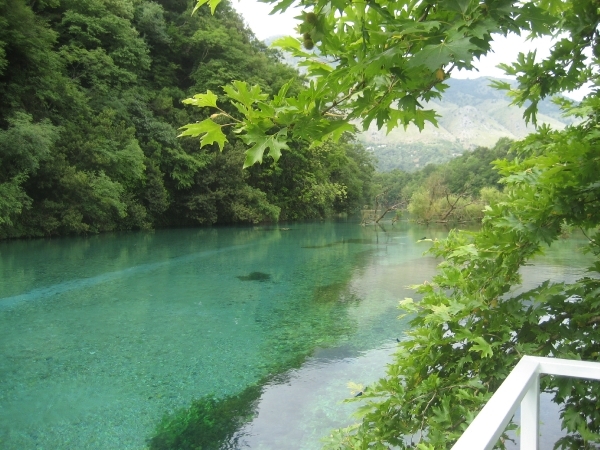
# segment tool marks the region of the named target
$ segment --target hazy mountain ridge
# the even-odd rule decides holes
[[[423,131],[419,132],[416,126],[411,126],[405,131],[401,126],[386,135],[385,130],[377,130],[376,126],[372,126],[366,132],[360,133],[359,138],[378,158],[380,171],[387,171],[397,168],[409,171],[415,170],[429,163],[439,163],[479,146],[492,147],[501,136],[520,140],[535,130],[532,124],[526,125],[523,116],[524,108],[510,106],[511,100],[506,94],[491,87],[491,78],[483,77],[475,79],[447,79],[449,87],[443,95],[443,100],[429,102],[425,107],[434,109],[439,115],[437,128],[428,123]],[[561,129],[573,121],[561,116],[559,107],[547,99],[539,104],[538,124],[545,123],[556,129]]]
[[[378,130],[375,124],[366,131],[359,133],[358,138],[378,158],[378,171],[389,171],[397,168],[407,171],[417,170],[430,163],[441,163],[479,146],[492,147],[500,138],[505,137],[516,140],[523,138],[535,130],[532,124],[526,125],[523,114],[525,108],[510,106],[511,100],[505,92],[490,87],[492,77],[481,77],[473,79],[449,79],[445,82],[450,86],[443,94],[443,99],[424,104],[424,108],[433,109],[439,114],[437,128],[428,122],[421,133],[416,126],[409,126],[405,131],[403,127],[396,128],[386,135],[386,129]],[[563,118],[559,107],[549,100],[545,100],[539,103],[538,124],[545,123],[556,129],[561,129],[572,122],[571,118]],[[297,67],[300,60],[282,51],[283,62],[302,71],[303,67]],[[263,41],[268,45],[281,36],[274,36]],[[512,80],[502,80],[513,84]]]

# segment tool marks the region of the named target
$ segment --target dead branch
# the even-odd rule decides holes
[[[400,202],[388,207],[379,217],[379,218],[374,222],[378,224],[381,219],[389,212],[393,210],[397,210],[400,207],[406,205],[406,201],[402,201]]]
[[[451,203],[449,197],[450,193],[447,189],[445,194],[447,202],[450,207],[450,209],[442,216],[440,220],[442,221],[446,220],[451,213],[456,209],[456,206],[462,197],[466,196],[466,188],[458,195],[454,203]],[[469,205],[473,203],[474,202],[471,202],[464,205],[461,207],[464,208]]]

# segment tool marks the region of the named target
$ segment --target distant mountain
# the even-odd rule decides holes
[[[521,139],[535,130],[531,124],[526,125],[523,116],[524,108],[510,106],[511,101],[504,91],[498,91],[490,86],[492,78],[482,77],[474,79],[450,79],[445,82],[450,86],[443,95],[443,100],[430,102],[423,106],[433,109],[440,115],[437,128],[428,122],[421,133],[416,126],[409,126],[406,131],[401,126],[386,135],[385,129],[378,130],[374,124],[366,131],[359,134],[358,138],[377,158],[379,171],[388,171],[397,168],[407,171],[414,171],[430,163],[441,163],[479,146],[491,147],[501,138]],[[556,129],[561,129],[573,121],[569,118],[562,118],[559,107],[548,100],[539,103],[538,124],[545,123]],[[283,53],[285,63],[298,68],[298,59]],[[279,36],[275,36],[264,41],[268,46]]]
[[[478,146],[492,147],[501,136],[519,140],[535,130],[531,124],[526,125],[523,116],[524,108],[510,106],[510,100],[503,91],[499,91],[489,86],[492,78],[482,77],[468,80],[450,79],[446,81],[450,87],[443,95],[443,100],[429,102],[426,107],[434,109],[440,116],[437,128],[428,123],[421,133],[416,126],[409,126],[406,131],[401,127],[386,135],[385,130],[377,130],[374,125],[358,137],[377,156],[379,171],[387,171],[397,168],[408,171],[415,170],[428,164],[444,162]],[[545,123],[556,129],[563,128],[572,121],[562,117],[558,106],[546,100],[539,104],[538,124]]]

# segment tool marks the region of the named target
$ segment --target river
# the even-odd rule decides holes
[[[444,238],[447,230],[401,223],[381,229],[341,221],[267,226],[188,229],[106,234],[97,236],[0,242],[0,448],[7,450],[50,449],[168,449],[170,441],[164,436],[165,424],[182,422],[198,413],[198,406],[212,394],[217,405],[220,399],[235,399],[218,411],[234,411],[214,436],[226,448],[277,449],[319,449],[319,439],[333,428],[349,424],[354,405],[340,403],[351,394],[347,382],[368,383],[381,376],[407,323],[398,319],[397,301],[414,294],[407,286],[431,279],[438,261],[422,254],[430,244],[416,241],[422,238]],[[561,241],[523,272],[526,287],[544,279],[573,280],[582,274],[588,259],[577,251],[584,243],[583,237]]]

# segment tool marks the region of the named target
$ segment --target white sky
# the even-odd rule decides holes
[[[537,56],[542,58],[548,55],[551,44],[550,39],[538,40],[534,42],[527,41],[516,35],[511,34],[507,38],[500,36],[496,37],[492,46],[492,52],[474,64],[478,71],[467,71],[453,72],[452,77],[457,78],[474,78],[484,76],[488,76],[500,78],[507,78],[503,71],[495,66],[501,63],[509,63],[515,60],[519,52],[525,53],[537,48]],[[294,16],[300,15],[300,10],[289,9],[283,14],[268,15],[272,8],[271,4],[260,3],[256,0],[232,0],[232,5],[243,17],[256,36],[261,40],[278,35],[295,35],[295,28],[298,23]],[[587,90],[566,94],[579,101]]]
[[[259,3],[257,0],[231,0],[232,5],[244,18],[259,40],[263,40],[269,37],[279,35],[295,35],[295,28],[298,22],[294,19],[300,12],[291,8],[282,14],[278,13],[270,16],[269,14],[273,7],[272,4]]]

